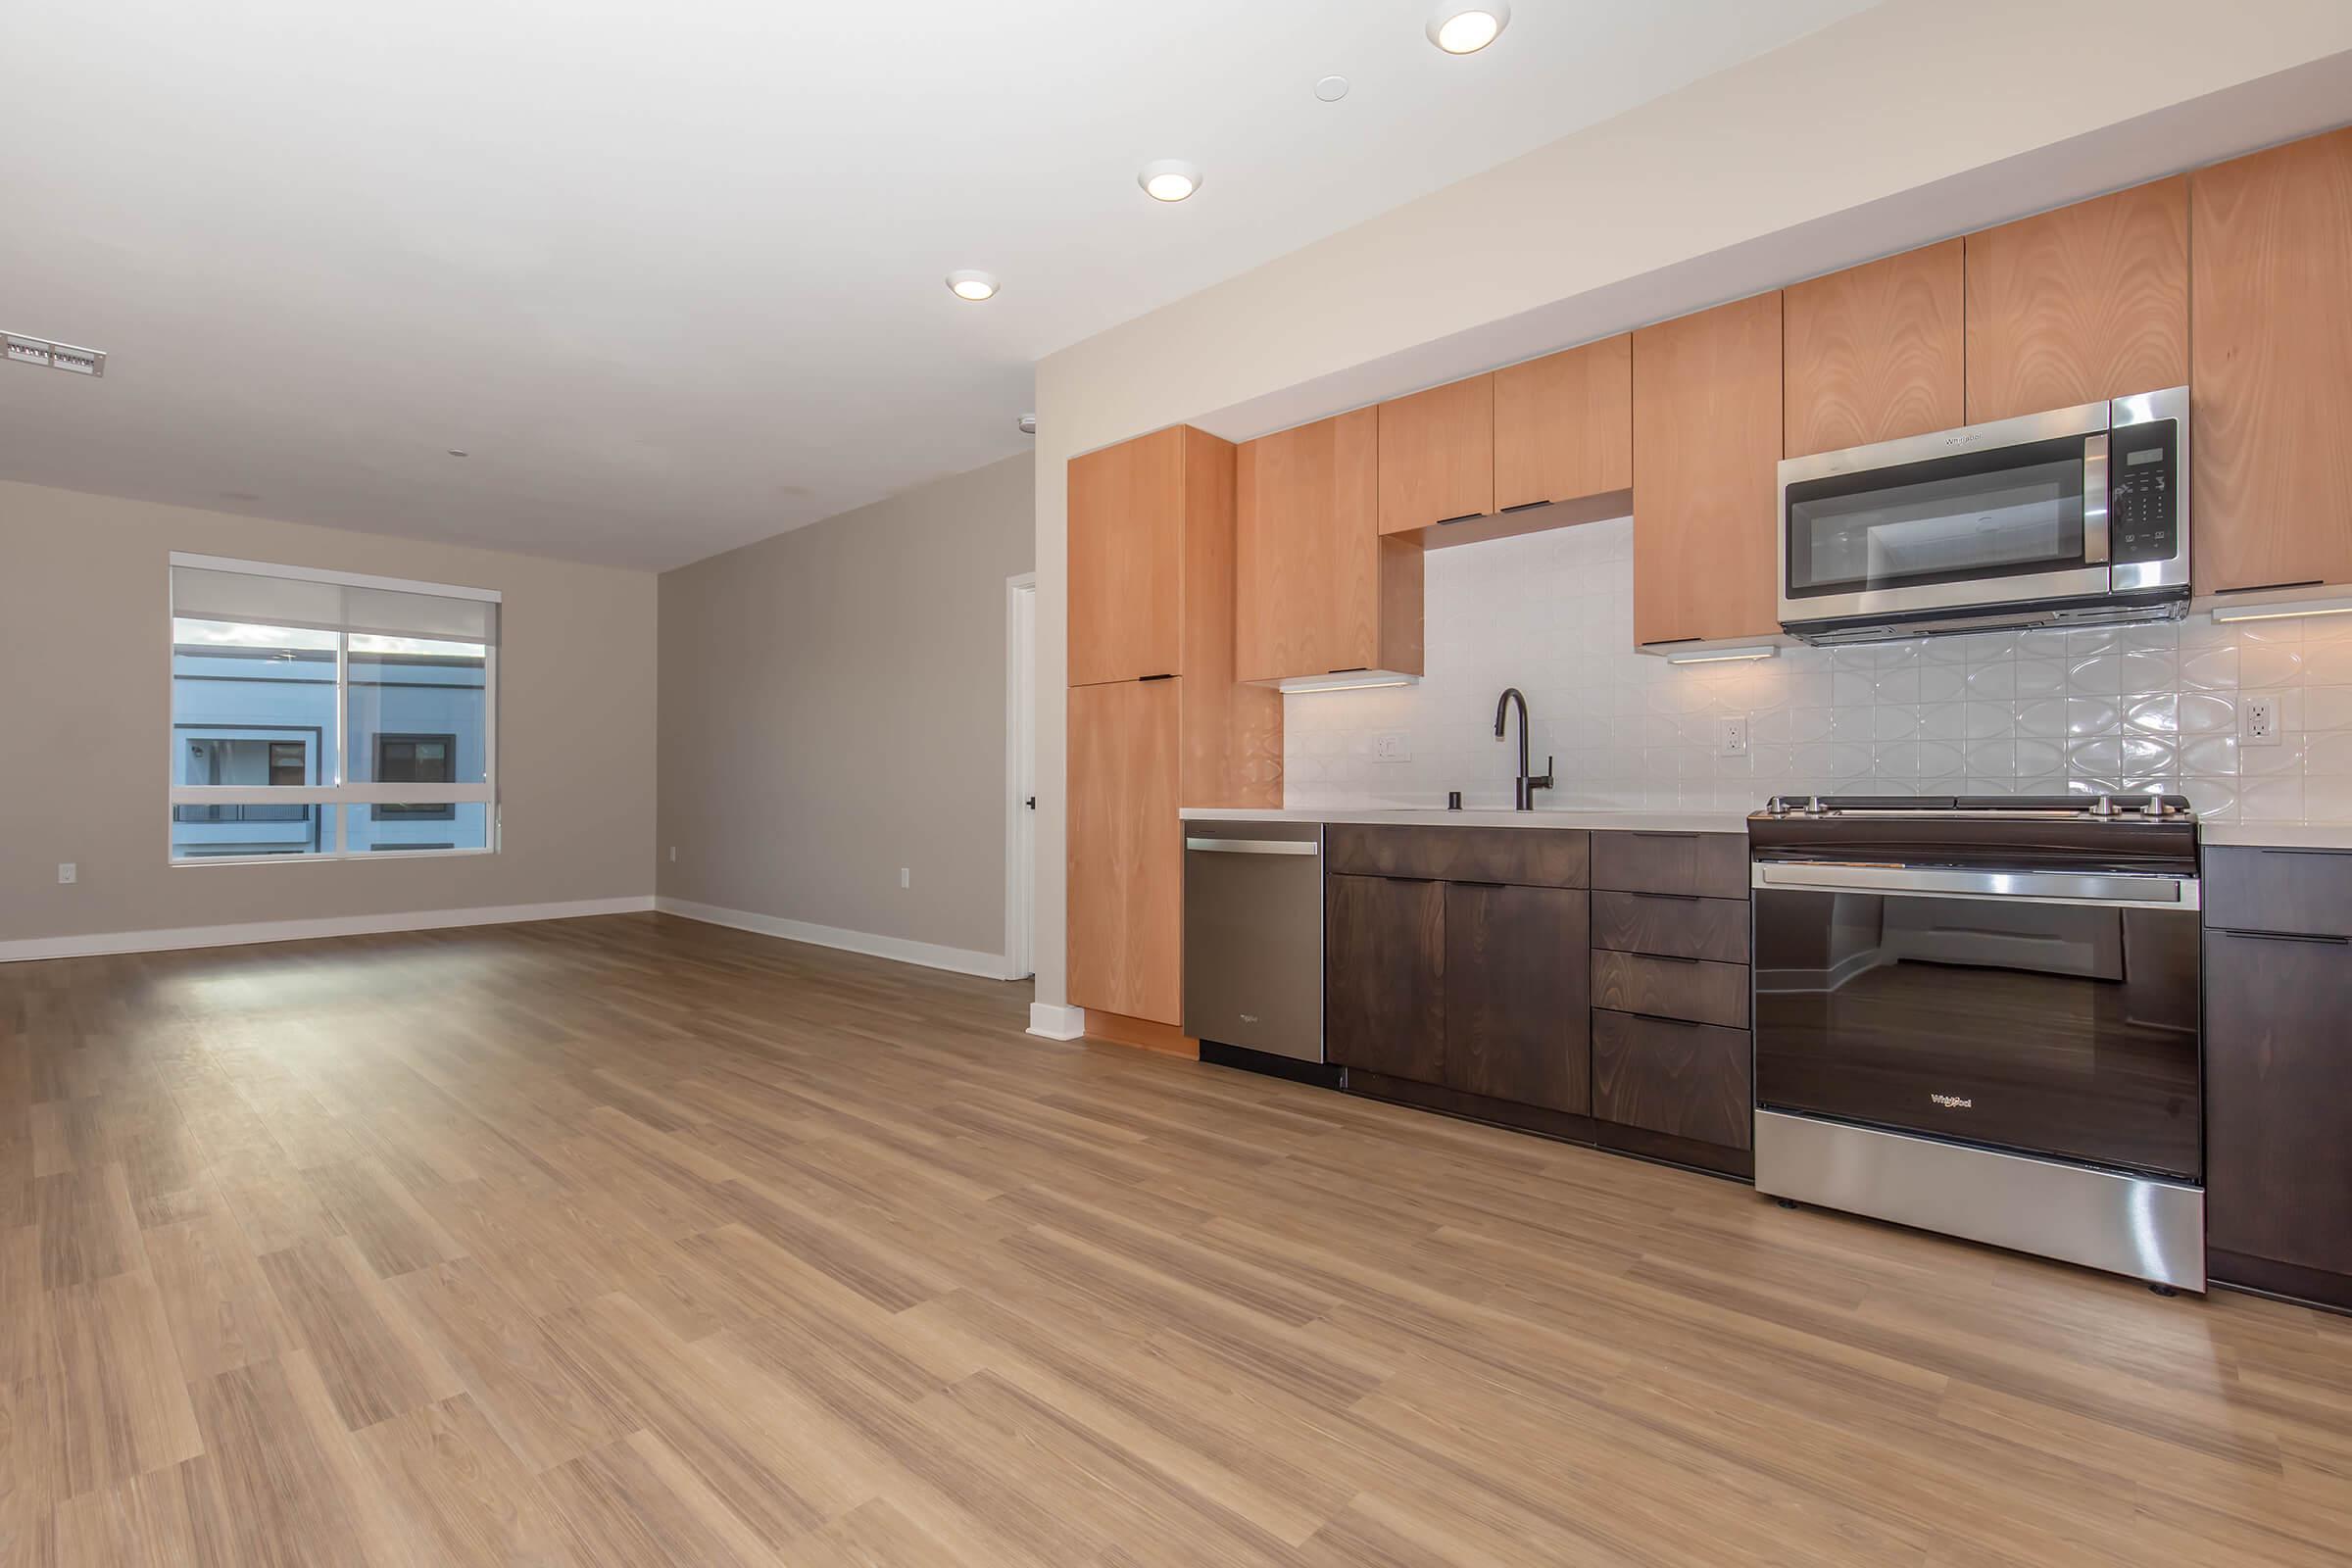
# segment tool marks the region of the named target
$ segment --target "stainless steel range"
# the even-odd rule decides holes
[[[1754,895],[1755,1183],[1761,1191],[2197,1291],[2205,1289],[2200,1017],[2201,954],[2196,818],[2178,795],[2046,798],[1782,798],[1748,819]]]

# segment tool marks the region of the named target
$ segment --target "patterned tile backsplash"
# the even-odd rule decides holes
[[[1426,676],[1417,687],[1293,695],[1285,699],[1286,805],[1301,808],[1441,805],[1457,788],[1470,808],[1508,807],[1517,742],[1493,736],[1494,706],[1505,686],[1520,686],[1530,704],[1535,769],[1553,755],[1558,785],[1539,806],[1750,810],[1773,793],[2182,792],[2213,822],[2352,823],[2352,616],[2216,625],[2201,613],[2178,624],[2091,631],[2000,633],[1842,650],[1787,649],[1770,661],[1678,666],[1633,651],[1631,520],[1620,519],[1431,552],[1426,563]],[[2245,698],[2278,700],[2278,743],[2247,744],[2241,728]],[[1745,718],[1748,754],[1721,756],[1722,720]],[[1404,760],[1379,760],[1384,738]]]

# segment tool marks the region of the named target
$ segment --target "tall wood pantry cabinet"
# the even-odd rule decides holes
[[[1068,1001],[1089,1009],[1091,1031],[1174,1045],[1182,1018],[1182,828],[1177,812],[1185,806],[1280,806],[1281,710],[1275,691],[1237,684],[1234,671],[1235,447],[1196,429],[1179,425],[1076,459],[1069,464],[1068,482],[1067,942]]]

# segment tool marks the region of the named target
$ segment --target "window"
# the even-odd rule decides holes
[[[426,783],[443,784],[455,782],[456,736],[452,734],[421,735],[378,733],[374,776],[379,783]],[[436,805],[379,805],[371,808],[371,820],[454,820],[454,804]]]
[[[496,665],[500,600],[494,592],[174,554],[172,560],[172,668],[171,858],[175,861],[356,858],[382,853],[479,853],[495,848]]]

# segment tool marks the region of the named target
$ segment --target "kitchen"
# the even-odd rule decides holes
[[[1069,464],[1069,994],[1090,1032],[1753,1182],[1760,1191],[2196,1290],[2215,1284],[2352,1307],[2352,1213],[2328,1021],[2352,996],[2352,478],[2341,463],[2352,416],[2352,132],[2337,131],[2180,173],[1237,443],[1180,425]],[[1904,523],[1978,509],[1983,466],[1929,454],[1983,438],[2003,483],[2059,487],[2019,509],[2033,548],[2075,559],[1932,560],[1878,599],[1825,600],[1839,552],[1862,552],[1864,576],[1903,579]],[[2026,999],[1948,1039],[1950,1003],[1923,981],[2024,979]],[[1809,483],[1909,469],[1809,533]],[[2154,1117],[2162,1150],[2125,1130]]]

